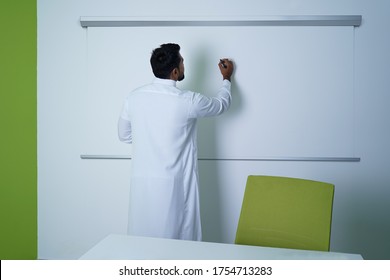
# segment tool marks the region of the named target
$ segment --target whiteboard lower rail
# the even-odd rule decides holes
[[[206,161],[301,161],[322,162],[360,162],[360,157],[260,157],[256,158],[253,158],[200,158],[197,160]],[[82,159],[122,159],[127,159],[125,160],[131,159],[131,156],[125,155],[80,155],[81,160]]]

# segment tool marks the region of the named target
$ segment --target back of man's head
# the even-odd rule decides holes
[[[171,43],[161,45],[159,48],[154,49],[151,56],[150,61],[153,73],[158,78],[164,79],[168,79],[173,69],[178,68],[181,60],[180,53],[180,46],[177,44]]]

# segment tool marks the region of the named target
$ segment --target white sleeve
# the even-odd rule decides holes
[[[131,125],[130,121],[126,120],[121,117],[120,117],[118,121],[118,136],[120,141],[130,144],[132,143],[132,136]]]
[[[126,100],[123,105],[118,122],[118,134],[119,140],[125,143],[131,144],[132,142],[132,134],[131,123],[128,114],[128,104],[127,100]]]
[[[196,93],[193,100],[192,109],[190,113],[190,117],[194,118],[220,115],[230,107],[231,101],[231,82],[227,80],[224,80],[221,88],[220,88],[216,97],[208,97],[198,93]]]

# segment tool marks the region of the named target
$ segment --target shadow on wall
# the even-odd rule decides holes
[[[348,252],[361,254],[365,260],[389,260],[388,253],[390,250],[390,227],[387,223],[382,222],[388,220],[388,215],[390,208],[387,197],[383,196],[381,199],[377,199],[375,194],[365,195],[362,193],[357,193],[361,190],[356,189],[354,195],[347,197],[342,200],[349,211],[345,211],[342,215],[343,221],[347,221],[347,232],[334,234],[337,236],[343,236],[344,238],[339,241],[338,250]],[[389,242],[383,242],[383,240],[387,240]]]
[[[213,159],[218,159],[218,149],[219,141],[229,141],[229,139],[221,139],[218,135],[218,127],[222,121],[228,125],[229,119],[233,118],[240,112],[242,103],[240,87],[234,81],[234,76],[233,74],[232,87],[232,101],[231,106],[228,111],[219,116],[199,119],[198,124],[198,145],[199,153],[200,199],[200,203],[202,222],[203,240],[211,242],[222,242],[224,233],[222,231],[223,226],[221,197],[224,187],[220,185],[220,173],[218,169],[218,162]],[[217,67],[218,59],[209,57],[208,49],[201,49],[195,56],[195,65],[190,65],[192,72],[189,78],[190,82],[185,86],[190,90],[204,94],[211,97],[217,93],[211,92],[210,88],[218,88],[222,78],[211,82],[215,83],[211,86],[208,81],[208,73],[215,70],[208,69],[210,60],[216,60],[215,67],[219,71]],[[235,68],[237,71],[237,66],[235,63]]]

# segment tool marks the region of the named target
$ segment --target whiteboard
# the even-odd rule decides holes
[[[354,153],[354,96],[353,92],[354,40],[353,26],[194,26],[145,27],[88,27],[87,32],[87,76],[88,91],[83,98],[85,104],[84,137],[88,144],[82,154],[131,155],[131,145],[120,143],[117,137],[117,122],[124,98],[132,90],[153,80],[153,76],[149,62],[151,51],[163,43],[173,42],[180,44],[185,66],[185,80],[177,84],[180,88],[192,90],[210,96],[214,95],[221,84],[221,77],[217,65],[220,58],[228,57],[234,60],[236,68],[233,79],[232,88],[233,101],[230,110],[221,116],[199,120],[198,140],[199,158],[222,159],[244,159],[265,157],[351,157]]]

